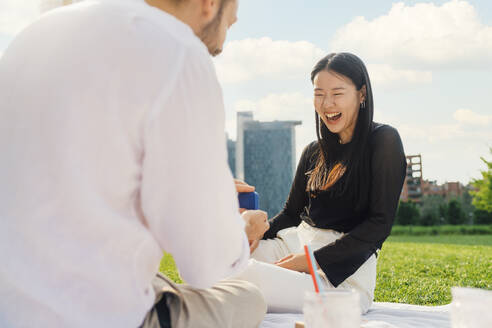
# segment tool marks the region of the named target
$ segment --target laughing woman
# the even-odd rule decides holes
[[[377,254],[391,230],[406,171],[406,159],[398,132],[391,126],[373,122],[373,96],[369,77],[364,63],[355,55],[348,53],[340,53],[327,55],[317,63],[310,76],[314,87],[314,105],[316,120],[317,141],[310,144],[303,151],[289,196],[283,210],[270,221],[270,227],[261,240],[252,244],[258,247],[252,252],[250,264],[241,278],[256,283],[263,292],[269,306],[269,312],[302,311],[303,295],[306,290],[313,290],[312,281],[309,275],[308,263],[303,251],[303,244],[311,245],[325,288],[349,288],[357,290],[360,295],[362,312],[366,312],[372,304],[376,279]]]

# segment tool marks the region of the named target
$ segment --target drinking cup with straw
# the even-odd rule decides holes
[[[315,292],[310,291],[306,291],[304,301],[303,311],[306,328],[325,328],[329,327],[346,328],[356,328],[360,327],[361,320],[359,294],[353,290],[324,289],[316,269],[316,262],[311,247],[305,244],[304,248],[311,276],[313,281]]]
[[[316,263],[313,252],[310,246],[308,245],[304,245],[304,249],[308,263],[308,264],[313,281],[314,286],[316,293],[318,293],[323,290],[323,288],[321,284],[321,281],[316,269]]]

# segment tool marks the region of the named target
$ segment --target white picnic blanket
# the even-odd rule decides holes
[[[374,303],[369,312],[362,317],[362,323],[361,328],[451,328],[450,315],[449,317],[450,305],[438,306],[422,306],[405,304],[391,303]],[[296,321],[303,321],[303,315],[299,314],[285,313],[281,314],[277,313],[268,313],[259,328],[293,328]]]

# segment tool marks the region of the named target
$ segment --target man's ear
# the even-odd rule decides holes
[[[211,22],[216,16],[218,12],[220,6],[221,0],[197,0],[200,2],[201,8],[201,15],[205,22]]]

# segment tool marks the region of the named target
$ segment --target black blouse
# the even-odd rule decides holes
[[[278,231],[290,227],[299,225],[302,220],[314,227],[334,230],[345,233],[340,239],[313,252],[316,260],[332,284],[336,287],[357,270],[376,250],[381,248],[383,243],[390,234],[406,172],[406,160],[401,140],[397,130],[390,126],[374,123],[371,135],[371,160],[370,164],[371,176],[369,202],[366,208],[357,210],[351,199],[328,192],[322,192],[312,198],[306,190],[307,182],[307,172],[313,168],[317,159],[317,141],[310,144],[303,151],[289,195],[283,210],[270,221],[270,229],[264,234],[264,239],[276,237]]]

